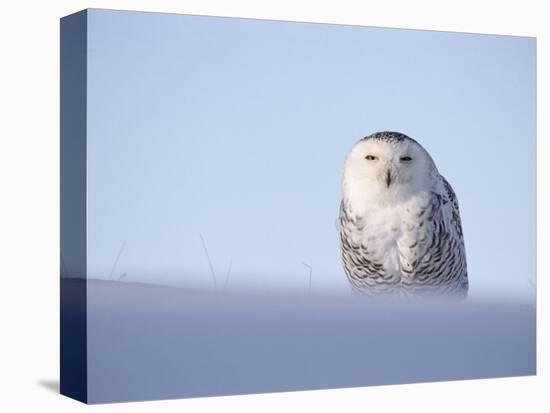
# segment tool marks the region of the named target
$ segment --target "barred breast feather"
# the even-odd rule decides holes
[[[383,208],[355,209],[349,200],[344,197],[341,202],[338,223],[344,269],[351,286],[355,292],[368,295],[393,294],[401,295],[448,294],[465,297],[468,290],[468,279],[463,235],[458,203],[453,189],[444,177],[437,173],[435,185],[428,190],[422,191],[399,203]]]

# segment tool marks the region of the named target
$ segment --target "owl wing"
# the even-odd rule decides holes
[[[457,198],[451,186],[444,177],[440,176],[439,181],[431,195],[428,204],[420,209],[408,226],[408,233],[400,243],[399,248],[401,270],[403,274],[402,285],[407,288],[415,289],[419,287],[426,291],[432,290],[440,292],[456,292],[465,293],[468,288],[468,283],[465,252],[462,228]]]
[[[454,228],[454,230],[463,242],[463,234],[459,208],[458,201],[455,193],[453,189],[447,180],[441,175],[440,176],[445,192],[446,198],[449,204],[449,207],[445,209],[446,214],[446,219],[449,220]]]
[[[337,223],[340,238],[342,259],[346,275],[354,291],[363,294],[375,294],[384,293],[392,289],[399,282],[399,278],[397,274],[387,272],[382,263],[372,252],[368,250],[367,246],[361,243],[361,234],[365,227],[365,223],[363,219],[353,216],[349,212],[343,200],[340,205],[340,213]]]

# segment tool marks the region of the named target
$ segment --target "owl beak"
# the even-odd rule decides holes
[[[388,169],[386,175],[385,181],[388,188],[389,188],[389,185],[390,187],[392,181],[390,169]]]

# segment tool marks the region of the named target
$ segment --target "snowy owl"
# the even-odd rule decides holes
[[[468,289],[468,281],[464,243],[458,204],[454,191],[447,181],[438,171],[430,155],[418,142],[401,133],[395,132],[377,132],[362,139],[354,145],[346,159],[342,183],[342,196],[338,226],[341,244],[341,252],[345,272],[354,292],[370,295],[390,294],[395,295],[451,294],[466,297]]]

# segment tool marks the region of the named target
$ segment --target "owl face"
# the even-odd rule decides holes
[[[415,141],[408,139],[400,141],[369,139],[365,139],[358,142],[352,149],[347,158],[344,173],[344,185],[359,191],[364,191],[384,197],[398,194],[405,195],[428,188],[432,178],[435,166],[429,154]]]

